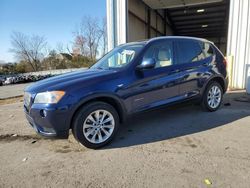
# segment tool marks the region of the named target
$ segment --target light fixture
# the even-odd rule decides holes
[[[206,10],[204,9],[198,9],[197,12],[200,13],[204,12]]]
[[[200,27],[204,28],[208,27],[208,25],[203,25]]]

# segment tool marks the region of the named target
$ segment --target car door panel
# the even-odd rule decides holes
[[[171,66],[166,68],[161,68],[153,70],[147,70],[142,73],[142,78],[140,78],[135,82],[133,87],[133,91],[135,94],[132,99],[133,105],[133,109],[134,107],[135,111],[139,111],[147,109],[156,106],[164,104],[168,102],[168,99],[178,96],[179,88],[178,88],[179,72],[177,72],[173,71],[174,67]]]
[[[155,68],[150,69],[146,70],[135,71],[135,81],[131,84],[131,88],[133,91],[134,95],[131,97],[132,107],[135,111],[139,111],[148,109],[152,107],[167,103],[168,99],[170,99],[178,95],[179,90],[178,86],[179,72],[175,70],[179,67],[175,63],[175,57],[173,47],[173,40],[160,40],[162,41],[157,41],[150,46],[146,49],[144,55],[142,56],[141,63],[146,58],[153,58],[156,63]]]
[[[197,54],[197,60],[193,61],[195,62],[190,61],[185,63],[180,62],[179,56],[183,55],[180,50],[177,50],[178,60],[178,64],[182,65],[181,66],[179,70],[180,70],[179,90],[179,94],[180,96],[184,96],[186,98],[195,96],[199,94],[200,94],[202,80],[210,66],[211,62],[211,58],[209,58],[201,57],[199,59]],[[200,47],[200,53],[203,53]],[[177,41],[177,43],[179,42],[181,41]],[[190,49],[192,49],[191,46]],[[190,41],[193,42],[195,41]],[[179,45],[181,44],[180,42]]]
[[[189,64],[186,64],[184,68],[183,66],[180,70],[180,77],[181,77],[180,81],[180,85],[179,94],[182,95],[186,95],[188,96],[194,94],[198,94],[199,92],[198,86],[199,82],[200,79],[203,72],[204,67],[197,65],[198,63],[194,65],[193,63]]]

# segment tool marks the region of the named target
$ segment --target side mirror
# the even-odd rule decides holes
[[[141,70],[150,69],[154,68],[156,63],[154,59],[152,58],[147,58],[149,59],[144,59],[141,64],[136,67],[137,70]]]

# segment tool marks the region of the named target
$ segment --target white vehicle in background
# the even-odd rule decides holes
[[[6,78],[6,79],[4,83],[5,84],[9,84],[13,83],[13,79],[15,79],[13,77],[10,77]]]

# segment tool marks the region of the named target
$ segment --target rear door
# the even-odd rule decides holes
[[[209,58],[202,48],[204,45],[204,43],[200,41],[191,39],[178,39],[175,43],[176,50],[177,54],[177,64],[181,66],[179,67],[180,73],[180,80],[179,94],[185,98],[190,97],[192,97],[199,94],[202,87],[204,80],[210,75],[206,75],[206,74],[210,68],[211,62],[213,58],[211,55]]]
[[[156,64],[154,68],[146,70],[136,72],[137,80],[133,84],[133,92],[136,93],[133,97],[132,102],[134,111],[139,111],[165,104],[172,101],[178,94],[178,83],[179,74],[176,70],[178,66],[175,62],[173,47],[173,41],[169,40],[162,40],[154,43],[148,48],[144,54],[143,59],[152,58],[155,60]]]

